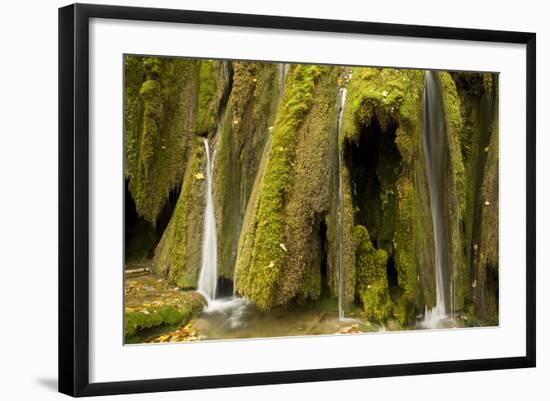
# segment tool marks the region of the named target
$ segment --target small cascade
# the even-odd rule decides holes
[[[338,199],[337,222],[337,266],[338,296],[338,302],[339,320],[345,320],[344,305],[344,287],[345,275],[343,259],[343,227],[344,223],[343,196],[343,191],[341,174],[342,162],[342,158],[340,150],[338,148],[338,167],[337,171],[338,181]],[[338,102],[339,110],[337,130],[339,143],[340,132],[342,121],[346,96],[347,92],[346,88],[340,88]]]
[[[422,326],[428,328],[437,328],[442,321],[448,317],[449,309],[447,305],[447,299],[451,299],[451,315],[453,306],[453,294],[454,288],[453,283],[446,283],[445,276],[450,276],[447,264],[449,258],[447,229],[448,225],[446,219],[444,198],[447,145],[445,122],[441,91],[437,75],[435,71],[426,71],[423,98],[423,131],[422,140],[425,159],[425,166],[428,185],[432,222],[435,259],[436,293],[436,306],[430,310],[426,305]]]
[[[213,163],[211,159],[208,141],[205,137],[204,140],[205,152],[207,161],[206,170],[206,202],[204,214],[204,222],[202,248],[202,262],[198,285],[198,291],[202,293],[209,300],[215,299],[217,286],[217,246],[216,225],[213,202],[212,187]]]
[[[279,71],[279,85],[278,90],[279,92],[277,98],[277,104],[280,104],[280,102],[284,93],[284,86],[286,78],[289,68],[289,64],[285,63],[281,63],[278,65]]]

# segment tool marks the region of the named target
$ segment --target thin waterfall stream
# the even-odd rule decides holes
[[[338,187],[337,236],[337,259],[338,267],[337,271],[338,291],[338,305],[339,319],[343,321],[345,317],[344,306],[344,282],[345,276],[343,258],[343,220],[344,216],[343,203],[343,191],[341,174],[342,162],[341,152],[337,146],[338,158],[338,168],[337,172],[338,180]],[[346,88],[340,88],[338,101],[339,105],[338,125],[337,127],[338,139],[341,127],[345,102],[347,92]]]
[[[447,318],[448,307],[446,298],[453,298],[447,292],[452,290],[454,284],[446,285],[451,280],[445,280],[445,275],[449,276],[448,256],[448,239],[447,235],[448,223],[445,211],[445,200],[444,196],[447,146],[447,135],[445,125],[445,119],[440,86],[436,72],[427,70],[425,74],[425,80],[423,98],[423,126],[422,141],[425,159],[425,166],[428,185],[433,232],[433,241],[435,261],[436,303],[432,309],[425,307],[424,319],[420,325],[427,328],[435,328],[439,326],[440,322]]]
[[[202,261],[198,285],[198,291],[202,293],[208,300],[212,300],[216,298],[217,280],[217,248],[216,225],[213,202],[212,189],[213,161],[211,157],[207,138],[203,139],[205,149],[206,161],[206,203],[204,215],[204,222],[202,248]]]

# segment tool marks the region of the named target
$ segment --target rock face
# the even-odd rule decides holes
[[[435,275],[432,225],[422,143],[422,115],[423,71],[353,67],[346,67],[126,57],[125,64],[125,136],[127,188],[140,223],[156,230],[154,269],[184,290],[196,288],[201,261],[202,226],[205,194],[205,156],[201,138],[208,138],[214,151],[214,200],[218,239],[218,273],[221,281],[264,311],[275,306],[340,296],[345,308],[358,301],[371,321],[397,319],[402,326],[413,323],[418,313],[435,304]],[[438,73],[446,117],[447,146],[445,199],[449,235],[451,239],[450,278],[455,283],[452,300],[455,310],[478,314],[485,319],[498,320],[498,76],[493,74],[452,73]],[[348,90],[344,105],[338,104],[342,86]]]

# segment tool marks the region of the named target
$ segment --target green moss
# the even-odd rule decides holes
[[[199,135],[208,136],[209,133],[213,133],[216,128],[216,122],[219,99],[219,90],[215,75],[215,67],[213,61],[201,61],[199,75],[199,88],[197,104],[197,112],[195,122],[195,132]]]
[[[258,206],[254,224],[244,235],[241,248],[237,258],[237,290],[262,309],[267,309],[272,305],[275,290],[283,265],[285,251],[279,246],[284,240],[284,213],[285,199],[292,187],[293,178],[292,165],[295,156],[296,134],[312,104],[315,85],[324,67],[300,65],[293,65],[290,70],[286,85],[285,94],[278,115],[273,135],[271,151],[264,176],[259,189]]]
[[[380,228],[377,240],[384,245],[386,251],[393,252],[399,289],[396,293],[397,314],[402,325],[407,324],[414,320],[417,309],[421,309],[424,303],[434,298],[435,286],[432,257],[433,251],[430,247],[431,221],[425,212],[429,207],[421,138],[422,122],[421,118],[423,85],[423,70],[405,70],[356,67],[352,72],[352,77],[349,84],[340,140],[358,143],[363,127],[372,125],[375,119],[380,123],[382,136],[395,129],[395,141],[401,158],[397,172],[387,170],[383,160],[376,172],[382,185],[381,198],[377,202],[383,206]],[[372,213],[372,209],[367,208],[365,213]]]
[[[125,174],[129,182],[129,189],[135,204],[138,215],[154,226],[161,210],[165,204],[171,191],[181,184],[186,158],[189,151],[192,137],[196,107],[198,86],[198,62],[194,60],[125,56],[125,139]]]
[[[291,164],[293,173],[292,184],[286,196],[283,217],[285,227],[280,242],[284,244],[282,266],[273,301],[276,304],[284,304],[297,297],[301,300],[317,300],[321,295],[322,290],[321,273],[322,265],[326,263],[327,275],[332,276],[337,266],[335,255],[336,242],[333,235],[336,221],[329,218],[331,209],[338,203],[330,201],[335,189],[331,186],[332,178],[337,172],[337,156],[338,152],[336,127],[337,113],[337,81],[339,68],[328,68],[322,71],[316,83],[313,96],[315,100],[296,135],[295,157]],[[344,296],[348,302],[353,301],[354,274],[344,275],[346,289]],[[352,263],[345,266],[353,271]],[[333,289],[332,295],[339,294]]]
[[[460,216],[464,215],[465,203],[465,183],[464,168],[461,147],[461,137],[463,130],[463,118],[461,114],[460,100],[457,91],[455,83],[449,73],[443,72],[437,73],[441,83],[442,96],[444,105],[449,150],[450,154],[451,172],[450,176],[454,189],[456,201],[458,202],[456,213]]]
[[[450,74],[445,72],[439,72],[438,76],[440,80],[445,115],[450,161],[446,182],[447,200],[447,207],[446,212],[449,223],[450,248],[451,256],[450,265],[452,269],[451,274],[454,285],[455,283],[452,303],[456,310],[462,310],[468,291],[469,271],[464,259],[463,234],[460,228],[461,221],[463,221],[466,208],[466,181],[461,142],[463,131],[464,122],[461,110],[461,105],[455,83]]]
[[[462,158],[464,166],[465,204],[461,230],[462,250],[467,270],[459,279],[458,289],[463,301],[462,309],[470,308],[470,316],[476,310],[477,318],[498,321],[498,284],[495,279],[498,275],[498,185],[496,177],[498,176],[498,75],[460,72],[452,74],[460,102],[460,111],[462,120],[461,145]],[[491,255],[490,262],[485,255]]]
[[[356,288],[357,294],[361,300],[367,319],[374,321],[384,322],[391,317],[392,309],[392,304],[389,294],[386,270],[388,255],[383,249],[375,249],[370,239],[368,231],[364,226],[358,225],[355,229],[356,261],[357,287]]]
[[[163,325],[184,324],[201,311],[205,304],[204,298],[196,293],[189,293],[181,292],[177,299],[168,304],[144,306],[139,308],[126,308],[124,316],[124,325],[125,337],[129,337],[144,329]]]
[[[407,177],[403,177],[397,182],[397,187],[400,195],[397,220],[397,227],[394,244],[395,248],[395,263],[398,274],[398,284],[402,292],[399,302],[399,315],[398,319],[400,324],[404,325],[414,319],[415,309],[421,305],[420,299],[419,284],[418,276],[421,272],[418,262],[415,245],[416,241],[415,235],[419,230],[417,217],[418,209],[415,197],[416,193],[412,183]]]
[[[349,83],[344,114],[342,134],[343,138],[357,141],[362,125],[368,125],[375,116],[383,128],[391,124],[398,122],[402,129],[407,129],[417,125],[419,121],[419,110],[418,106],[423,82],[422,72],[418,70],[402,70],[386,68],[375,68],[355,67],[352,73],[352,78]],[[409,162],[413,154],[414,136],[405,135],[401,142],[400,149],[405,160]]]
[[[169,223],[155,251],[154,266],[155,271],[168,277],[170,281],[185,289],[196,288],[200,268],[203,220],[205,182],[204,177],[205,159],[203,141],[196,137],[190,158],[188,162],[182,187],[176,206]]]
[[[139,150],[138,145],[141,138],[143,111],[143,100],[139,94],[145,75],[145,68],[140,58],[134,57],[124,57],[124,134],[125,156],[125,177],[132,175],[132,167],[136,165],[139,155]]]
[[[232,66],[233,72],[233,85],[216,145],[216,154],[214,170],[214,200],[216,211],[218,242],[218,274],[228,279],[233,279],[239,237],[246,209],[265,145],[270,133],[269,127],[274,124],[277,102],[277,95],[279,91],[277,80],[277,68],[275,64],[242,62],[234,62]]]

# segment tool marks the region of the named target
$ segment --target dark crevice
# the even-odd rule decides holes
[[[321,219],[319,223],[318,233],[320,242],[320,263],[321,285],[321,297],[326,296],[330,296],[330,287],[328,281],[328,250],[329,246],[327,234],[327,226],[325,220]]]
[[[128,262],[139,260],[150,257],[152,257],[157,240],[156,231],[152,225],[138,215],[134,201],[128,187],[129,181],[125,179],[124,211],[125,243],[124,251],[125,255],[125,261]]]
[[[227,81],[224,88],[220,101],[217,114],[217,122],[218,128],[221,126],[225,113],[226,108],[232,91],[233,85],[233,70],[232,66],[230,62],[223,62],[223,67],[227,76]]]
[[[398,274],[393,257],[389,257],[387,263],[387,278],[388,286],[391,287],[398,287]]]
[[[158,216],[155,226],[150,223],[138,215],[135,203],[129,189],[129,180],[125,179],[124,207],[125,245],[125,261],[129,262],[153,257],[155,249],[160,239],[170,220],[178,200],[180,191],[179,187],[171,191],[165,203]]]
[[[177,187],[171,190],[165,203],[163,207],[160,212],[156,222],[156,230],[159,235],[162,236],[168,224],[176,206],[180,195],[180,185],[177,185]]]
[[[377,119],[373,118],[372,122],[367,126],[363,126],[357,142],[345,141],[344,154],[345,162],[351,177],[352,194],[355,222],[364,226],[368,229],[370,237],[375,247],[385,249],[391,255],[393,251],[393,237],[395,224],[396,204],[396,196],[395,183],[400,172],[401,158],[399,151],[395,143],[396,133],[396,127],[393,123],[383,129]]]
[[[234,285],[233,280],[232,280],[222,276],[218,277],[216,293],[216,298],[224,298],[229,297],[233,295],[233,287]]]

